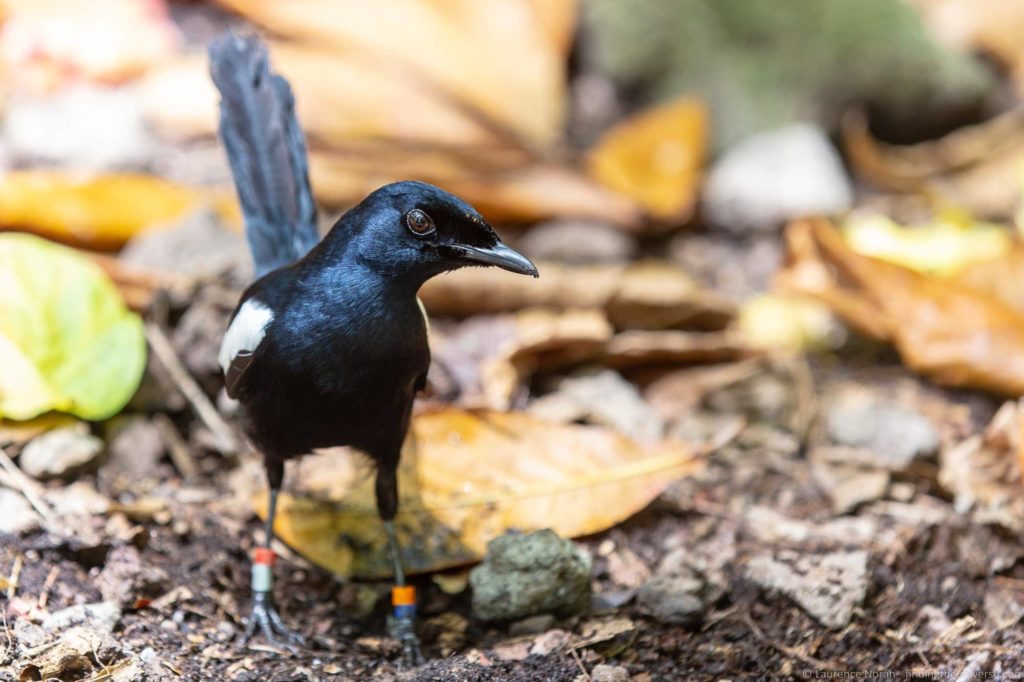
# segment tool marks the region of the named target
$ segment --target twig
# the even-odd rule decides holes
[[[833,665],[815,658],[793,647],[788,646],[768,638],[760,628],[753,620],[749,614],[743,614],[742,618],[755,636],[760,640],[785,655],[799,660],[820,670],[830,670],[836,667]]]
[[[53,587],[59,575],[60,570],[59,566],[53,566],[50,570],[43,584],[41,593],[38,599],[38,606],[40,610],[44,610],[47,606],[49,593]]]
[[[231,453],[238,451],[238,442],[232,429],[219,414],[209,399],[179,359],[169,339],[159,326],[148,321],[145,326],[146,337],[155,356],[166,370],[177,387],[189,402],[204,425],[212,432],[222,453]]]
[[[23,564],[23,556],[19,553],[15,558],[10,578],[8,580],[6,595],[8,601],[13,600],[20,580],[20,574]]]
[[[41,517],[48,530],[56,529],[58,525],[57,518],[53,511],[40,495],[37,488],[38,484],[22,472],[4,450],[0,446],[0,466],[9,476],[14,486],[26,499]]]
[[[174,465],[185,479],[197,479],[200,472],[197,463],[188,446],[169,417],[161,413],[154,416],[154,423],[166,443],[169,455]]]
[[[592,682],[592,677],[587,670],[578,653],[576,647],[570,646],[569,650],[580,671],[586,682]]]

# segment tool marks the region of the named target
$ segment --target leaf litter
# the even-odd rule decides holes
[[[539,219],[572,219],[621,236],[639,260],[544,262],[541,280],[528,283],[478,269],[438,280],[422,292],[431,312],[435,365],[404,464],[402,532],[409,535],[430,662],[412,679],[675,679],[716,668],[722,678],[760,669],[795,675],[806,668],[870,669],[884,659],[892,668],[945,673],[966,660],[971,670],[1012,670],[1020,587],[1020,407],[993,397],[1019,393],[1015,373],[1019,247],[1011,231],[969,216],[1005,222],[1017,208],[1022,183],[1013,168],[1018,122],[1013,112],[939,141],[910,146],[886,144],[851,119],[845,137],[852,170],[890,195],[860,199],[893,210],[881,229],[845,219],[797,221],[787,229],[788,257],[775,291],[752,303],[721,294],[663,257],[665,233],[696,222],[708,122],[703,103],[688,95],[627,116],[585,149],[570,150],[562,135],[586,89],[566,64],[580,7],[575,2],[397,3],[389,10],[363,3],[318,3],[318,13],[256,0],[220,3],[273,30],[273,59],[295,84],[301,116],[313,146],[313,178],[321,203],[336,208],[393,177],[420,176],[463,194],[513,238]],[[0,662],[25,676],[79,676],[86,679],[395,677],[397,649],[383,636],[386,601],[387,564],[369,485],[372,473],[356,453],[316,454],[294,469],[279,523],[279,600],[285,616],[313,642],[312,651],[292,659],[265,647],[234,646],[248,601],[246,552],[259,535],[262,481],[251,477],[254,455],[225,445],[236,416],[207,357],[245,277],[229,259],[183,274],[157,248],[142,260],[93,256],[133,309],[145,312],[155,358],[127,412],[150,420],[146,475],[133,474],[112,424],[83,425],[49,412],[27,424],[0,423],[2,507],[12,523],[0,550],[6,640]],[[80,186],[76,176],[47,172],[38,193],[23,192],[27,175],[9,174],[16,196],[3,223],[82,246],[112,250],[156,224],[177,223],[198,209],[222,226],[236,220],[221,191],[148,176],[100,175]],[[590,615],[485,625],[472,617],[465,570],[503,530],[545,528],[570,537],[592,564]],[[155,128],[194,137],[212,133],[214,99],[201,62],[180,51],[154,65],[156,47],[128,42],[112,80],[134,79]],[[65,427],[110,443],[110,458],[72,483],[35,481],[24,473],[48,430]],[[886,443],[849,428],[890,420],[931,426],[934,445],[897,459]],[[114,211],[94,188],[105,183],[134,200],[151,197],[139,211]],[[424,35],[445,39],[412,63],[397,49]],[[47,87],[96,74],[52,69],[43,70]],[[691,235],[681,232],[671,251],[694,262]],[[178,138],[182,167],[207,159]],[[167,17],[156,11],[139,35],[167,29]],[[48,209],[80,201],[82,213],[72,219]],[[867,402],[853,411],[844,399],[852,388]],[[719,277],[731,264],[715,262],[705,268]],[[947,391],[929,382],[991,393]],[[489,87],[507,81],[515,97]]]

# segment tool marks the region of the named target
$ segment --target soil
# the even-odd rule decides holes
[[[826,629],[786,596],[759,588],[744,570],[750,557],[794,545],[762,541],[745,526],[745,513],[757,504],[798,519],[823,523],[835,517],[829,499],[814,481],[805,448],[779,453],[740,444],[710,454],[705,471],[672,487],[645,511],[610,531],[578,541],[594,556],[594,589],[605,610],[553,626],[573,634],[613,618],[632,620],[631,631],[606,641],[529,654],[551,632],[513,637],[505,626],[488,626],[472,619],[468,589],[450,596],[429,576],[417,577],[426,665],[408,671],[401,668],[396,644],[386,636],[387,585],[345,583],[292,555],[278,561],[276,594],[285,620],[311,643],[297,654],[237,642],[249,601],[247,555],[259,526],[245,509],[232,508],[219,473],[203,488],[186,488],[163,463],[156,483],[174,492],[171,513],[142,523],[132,542],[141,548],[140,565],[166,570],[165,598],[129,605],[114,632],[123,654],[144,654],[166,679],[221,680],[405,679],[409,680],[583,680],[599,662],[625,667],[634,680],[809,679],[831,673],[956,675],[972,662],[979,670],[1015,673],[1024,650],[1024,631],[1017,625],[1002,628],[985,612],[985,594],[996,588],[1024,594],[1024,567],[1016,561],[1020,537],[999,527],[978,524],[955,512],[934,479],[936,465],[926,463],[896,476],[906,506],[926,503],[946,509],[940,522],[897,525],[894,532],[871,539],[867,595],[847,627]],[[610,564],[611,555],[629,551],[651,571],[669,550],[682,547],[719,564],[726,589],[700,622],[689,626],[663,624],[641,613],[634,600],[607,609],[624,590]],[[97,577],[117,540],[97,528],[107,539],[97,547],[76,547],[72,541],[54,542],[45,534],[1,538],[0,575],[10,575],[19,554],[24,560],[16,595],[23,600],[45,599],[48,610],[100,600]],[[970,407],[970,428],[983,424],[996,405],[984,398],[942,392],[926,387],[893,365],[852,376],[847,368],[831,367],[817,370],[819,387],[852,381],[881,393],[907,389],[923,404]],[[12,679],[21,672],[15,666],[0,674],[0,679]],[[871,515],[870,505],[863,505],[853,515]],[[799,543],[798,551],[818,551],[812,544]],[[993,570],[997,557],[1011,556]],[[374,604],[364,615],[359,604]]]

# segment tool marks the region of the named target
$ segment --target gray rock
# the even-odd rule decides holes
[[[148,166],[155,153],[154,138],[147,132],[138,98],[126,89],[78,85],[58,94],[40,98],[16,98],[10,103],[3,123],[3,139],[13,159],[24,162],[56,164],[80,169],[109,170],[141,169]]]
[[[107,432],[109,447],[109,458],[104,469],[112,468],[134,477],[152,476],[155,468],[165,451],[165,446],[159,429],[153,421],[145,417],[135,415],[118,417],[113,420]]]
[[[635,251],[635,243],[632,237],[608,224],[575,220],[559,220],[539,224],[534,227],[516,243],[517,247],[532,260],[553,260],[571,263],[617,263],[631,260]]]
[[[510,624],[509,629],[509,634],[513,636],[529,635],[542,633],[547,631],[553,627],[556,621],[555,617],[550,614],[542,614],[523,619]]]
[[[721,582],[692,566],[686,551],[681,549],[669,553],[662,561],[652,578],[643,584],[637,592],[637,603],[641,609],[662,622],[677,624],[693,624],[699,622],[705,613],[725,592]]]
[[[121,608],[117,603],[109,601],[95,603],[79,604],[48,614],[41,623],[41,627],[48,632],[53,632],[66,629],[78,625],[86,625],[93,628],[109,632],[113,630],[121,618],[122,612]]]
[[[475,615],[482,620],[513,620],[550,612],[559,617],[567,617],[585,612],[590,602],[591,561],[587,556],[577,550],[570,541],[561,538],[548,528],[528,534],[507,533],[490,542],[483,562],[470,573],[470,583],[473,590],[472,605]]]
[[[788,517],[768,507],[756,506],[746,512],[744,520],[746,530],[761,542],[773,544],[781,543],[836,546],[865,546],[874,540],[878,531],[878,522],[870,517],[843,517],[820,523],[801,520]]]
[[[37,479],[64,478],[71,478],[79,473],[97,468],[100,458],[104,451],[104,443],[99,439],[91,435],[84,423],[75,426],[52,430],[37,437],[27,444],[19,456],[19,464],[25,473]]]
[[[242,236],[225,228],[212,210],[195,212],[176,225],[166,225],[147,230],[133,237],[119,254],[119,258],[127,264],[200,278],[215,276],[237,265],[245,258],[246,250]]]
[[[764,589],[777,591],[789,597],[825,627],[836,629],[846,626],[851,621],[854,608],[862,602],[866,595],[869,579],[867,568],[868,552],[861,550],[847,552],[836,552],[823,555],[801,554],[789,551],[779,552],[775,555],[766,554],[752,558],[746,568],[746,575],[753,582]]]
[[[636,387],[613,370],[605,369],[597,371],[582,371],[560,380],[555,391],[532,402],[527,410],[531,413],[551,420],[564,422],[585,421],[608,427],[640,441],[651,441],[660,438],[664,431],[664,423],[651,406],[645,401]]]
[[[16,491],[5,488],[0,488],[0,533],[15,535],[28,532],[40,527],[40,519],[27,500]]]
[[[751,136],[730,148],[712,167],[705,185],[702,199],[705,219],[715,227],[740,233],[773,231],[792,219],[806,215],[833,214],[847,210],[852,204],[852,187],[838,154],[822,130],[806,124],[798,124]]]
[[[628,670],[624,667],[605,664],[598,664],[590,671],[590,679],[593,682],[629,682],[630,678]]]
[[[937,451],[940,443],[936,430],[927,419],[915,411],[896,406],[876,404],[846,405],[841,403],[830,407],[826,418],[827,432],[832,441],[840,445],[865,449],[875,455],[875,464],[879,467],[895,471],[905,468],[916,457],[928,455]]]
[[[160,568],[143,564],[141,555],[135,547],[128,545],[114,548],[108,555],[102,570],[96,579],[96,583],[105,601],[119,604],[123,607],[131,606],[138,598],[155,598],[167,591],[170,581],[168,574]]]

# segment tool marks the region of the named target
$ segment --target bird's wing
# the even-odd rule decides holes
[[[272,310],[255,298],[249,298],[243,302],[232,319],[223,339],[218,357],[219,364],[225,375],[225,386],[230,397],[237,398],[239,393],[239,382],[253,360],[255,351],[261,343],[274,316]]]
[[[316,210],[309,183],[305,140],[295,115],[292,91],[286,79],[270,72],[267,48],[256,36],[240,36],[228,32],[209,47],[211,75],[221,94],[220,134],[225,145],[245,220],[247,237],[254,260],[257,277],[301,258],[319,241],[316,219]]]

